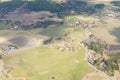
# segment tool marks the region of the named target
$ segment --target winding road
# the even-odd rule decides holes
[[[88,48],[86,47],[82,44],[81,44],[85,49],[85,59],[90,67],[91,67],[97,71],[104,75],[109,79],[107,80],[116,80],[115,77],[111,77],[109,76],[104,72],[98,69],[94,66],[88,62]],[[85,30],[85,40],[88,39],[90,31],[89,31],[87,27]]]

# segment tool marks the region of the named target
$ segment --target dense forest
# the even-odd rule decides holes
[[[28,1],[16,0],[12,0],[12,1],[0,3],[0,12],[1,16],[3,14],[5,14],[9,12],[13,11],[17,8],[24,3],[27,3],[26,8],[31,11],[48,11],[58,13],[63,13],[70,14],[71,11],[73,11],[78,14],[82,14],[82,13],[86,14],[90,14],[89,15],[97,12],[98,9],[102,9],[106,6],[103,4],[96,4],[92,6],[87,3],[88,2],[83,1],[73,0],[69,0],[65,2],[61,3],[57,3],[50,0],[42,0]]]

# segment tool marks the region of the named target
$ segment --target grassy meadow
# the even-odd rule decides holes
[[[10,80],[14,80],[17,77],[24,77],[28,80],[53,80],[52,78],[54,77],[54,80],[81,80],[85,75],[94,71],[87,63],[85,60],[85,49],[79,45],[78,44],[72,45],[74,47],[75,51],[76,52],[63,51],[63,52],[58,49],[59,45],[51,44],[54,47],[52,48],[48,47],[50,46],[44,46],[42,45],[38,47],[30,48],[11,53],[12,54],[3,57],[3,60],[5,64],[13,66],[14,69],[10,78]],[[34,38],[36,36],[31,33],[44,36],[49,37],[58,37],[60,36],[64,38],[66,42],[66,44],[69,44],[73,42],[71,41],[78,42],[79,42],[85,38],[85,36],[84,29],[81,27],[70,27],[67,25],[62,25],[62,26],[43,28],[35,30],[21,31],[4,30],[0,31],[0,36],[2,37],[11,38],[11,36],[24,35],[31,36],[31,38]],[[73,17],[65,17],[66,22],[70,23],[74,22],[78,20],[76,17],[72,16]],[[8,77],[7,80],[9,80]],[[66,33],[66,37],[65,35]]]
[[[13,75],[17,77],[18,76],[25,77],[29,80],[49,80],[50,77],[53,76],[55,77],[55,80],[81,80],[85,74],[86,74],[92,71],[93,70],[89,67],[84,58],[85,58],[85,51],[83,47],[79,46],[76,47],[76,51],[74,52],[66,52],[68,51],[62,52],[57,49],[57,46],[55,46],[52,48],[50,48],[46,46],[42,46],[40,47],[39,47],[22,51],[17,52],[12,55],[11,55],[4,57],[4,59],[5,63],[10,65],[14,66],[14,68]],[[76,60],[80,62],[76,63],[75,62]],[[51,78],[50,80],[52,80]]]

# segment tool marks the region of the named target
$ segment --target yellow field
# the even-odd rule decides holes
[[[6,64],[13,65],[14,67],[13,75],[17,77],[24,77],[28,79],[29,80],[49,80],[47,79],[53,76],[57,79],[54,80],[80,80],[88,73],[92,71],[92,70],[88,65],[84,59],[85,57],[85,53],[84,48],[83,48],[80,46],[76,47],[76,51],[74,52],[70,52],[64,51],[66,52],[60,52],[57,48],[57,46],[54,46],[54,48],[50,48],[46,46],[42,46],[37,48],[31,49],[30,49],[23,51],[17,52],[12,55],[11,55],[4,57],[4,60]],[[52,80],[51,78],[50,80]]]

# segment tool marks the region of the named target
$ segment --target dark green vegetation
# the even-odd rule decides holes
[[[63,13],[66,14],[70,14],[70,11],[73,11],[78,14],[84,13],[85,14],[92,14],[96,13],[96,9],[100,8],[99,9],[105,8],[103,7],[106,5],[102,4],[98,4],[94,6],[96,7],[92,6],[90,6],[87,2],[83,1],[73,0],[69,0],[63,3],[57,3],[53,2],[50,0],[40,0],[28,1],[16,0],[12,0],[12,1],[0,3],[0,12],[1,14],[5,14],[14,10],[24,3],[27,3],[26,7],[28,10],[35,11],[47,11],[54,12],[59,14]]]
[[[92,56],[92,58],[90,57],[88,57],[88,62],[93,65],[98,69],[102,71],[103,71],[110,76],[114,76],[114,72],[115,70],[119,71],[119,64],[118,59],[116,56],[114,60],[111,56],[111,58],[106,58],[106,54],[108,57],[107,53],[108,55],[110,51],[108,49],[108,45],[105,43],[107,42],[101,41],[100,40],[96,38],[97,39],[93,38],[91,40],[93,41],[88,41],[88,42],[84,44],[89,47],[87,48],[96,52],[91,52],[87,55]],[[110,46],[113,48],[111,50],[113,51],[118,49],[119,51],[119,46]]]
[[[56,3],[52,2],[49,0],[36,0],[32,2],[29,2],[27,6],[26,7],[32,11],[47,11],[56,12],[60,12],[62,10],[62,6],[61,8],[60,5]]]
[[[74,0],[75,1],[69,0],[63,3],[56,3],[50,0],[41,0],[27,1],[17,0],[13,0],[11,1],[0,3],[0,17],[3,18],[4,18],[6,14],[15,10],[19,7],[25,3],[26,3],[25,7],[22,9],[24,9],[29,12],[34,11],[38,12],[41,11],[50,11],[52,13],[56,13],[58,17],[60,17],[64,18],[63,16],[71,15],[71,11],[74,11],[74,14],[83,14],[81,13],[89,15],[95,13],[96,11],[96,9],[94,7],[90,6],[89,5],[87,2]],[[11,20],[3,20],[0,22],[5,22],[6,24],[10,24],[12,26],[18,25],[19,26],[25,30],[31,29],[30,25],[31,26],[33,27],[31,28],[37,28],[41,27],[41,26],[45,28],[51,25],[61,25],[64,23],[62,22],[61,22],[49,21],[50,20],[46,21],[40,22],[39,21],[34,24],[28,25],[24,25],[19,21],[15,20],[17,21],[11,22]],[[28,27],[29,25],[29,29]]]
[[[115,10],[116,12],[120,12],[120,1],[113,1],[110,3],[117,7]]]
[[[38,0],[28,3],[27,7],[29,10],[36,11],[48,11],[58,13],[59,16],[61,16],[61,14],[70,15],[71,11],[73,11],[78,14],[83,13],[88,14],[92,14],[96,12],[96,9],[94,7],[90,6],[89,5],[87,2],[83,1],[73,0],[69,0],[63,3],[58,3],[52,2],[49,0]]]
[[[103,56],[99,58],[95,60],[94,59],[94,64],[92,65],[94,65],[99,69],[103,71],[109,75],[110,76],[114,76],[114,72],[115,70],[119,71],[119,65],[117,64],[120,64],[116,61],[119,60],[117,58],[113,59],[112,58],[110,59],[100,59],[105,57],[103,57]],[[102,52],[107,49],[107,46],[102,44],[98,43],[91,42],[91,46],[89,48],[97,52],[98,53],[103,53],[100,55],[104,55],[106,53]]]
[[[1,3],[0,4],[0,17],[4,16],[6,13],[11,12],[13,11],[24,3],[25,2],[23,2],[19,0],[12,0],[12,1]]]
[[[94,7],[97,9],[101,9],[105,8],[105,5],[103,4],[96,4]]]
[[[0,3],[0,17],[2,18],[6,18],[6,16],[4,15],[8,14],[8,13],[13,11],[20,7],[20,6],[25,4],[25,6],[24,6],[22,11],[20,12],[24,11],[22,12],[30,13],[32,11],[37,12],[44,11],[48,11],[52,13],[55,13],[59,18],[64,19],[65,16],[75,15],[79,14],[87,16],[94,14],[98,11],[104,9],[105,5],[103,4],[92,4],[92,5],[90,4],[86,1],[72,0],[68,0],[65,2],[57,3],[51,0],[35,0],[31,1],[23,0],[11,0],[13,1],[4,2]],[[26,22],[21,22],[25,20],[20,21],[16,18],[21,14],[18,12],[18,16],[15,16],[16,21],[12,21],[11,19],[7,20],[3,20],[0,22],[5,22],[8,26],[10,23],[10,27],[7,29],[14,29],[14,26],[18,26],[24,30],[27,30],[35,28],[39,28],[41,27],[46,28],[51,25],[63,25],[64,23],[64,21],[57,22],[57,21],[44,20],[44,19],[45,18],[39,19],[44,21],[40,22],[42,21],[39,21],[32,24],[28,25],[21,24]],[[54,16],[49,16],[52,17]],[[30,22],[32,23],[32,21]]]
[[[112,1],[111,4],[113,4],[115,6],[120,7],[120,1]]]
[[[88,44],[88,48],[97,52],[98,53],[103,53],[105,49],[106,50],[107,49],[107,45],[106,44],[102,44],[98,42],[90,42],[92,43]]]
[[[112,76],[114,76],[114,71],[119,71],[119,62],[118,64],[117,60],[110,60],[112,59],[105,60],[97,59],[99,60],[95,60],[94,63],[95,63],[94,66],[97,66],[95,67],[102,71],[104,71],[107,75]]]
[[[119,71],[119,66],[117,62],[118,61],[112,60],[108,60],[105,62],[106,66],[104,66],[104,70],[107,74],[111,76],[111,75],[114,76],[114,72],[115,70]]]
[[[107,45],[106,44],[102,44],[98,42],[99,43],[93,42],[91,42],[89,46],[88,44],[88,48],[95,51],[95,52],[100,53],[101,53],[101,57],[98,57],[97,59],[97,56],[95,60],[92,61],[94,62],[90,64],[93,64],[95,66],[99,69],[103,71],[109,75],[110,76],[114,76],[114,72],[115,70],[119,71],[119,66],[117,60],[118,59],[111,59],[113,58],[109,59],[104,59],[103,55],[105,55],[104,51],[107,50]],[[94,58],[95,58],[95,57],[94,56]],[[102,60],[102,58],[103,58],[103,59]]]

